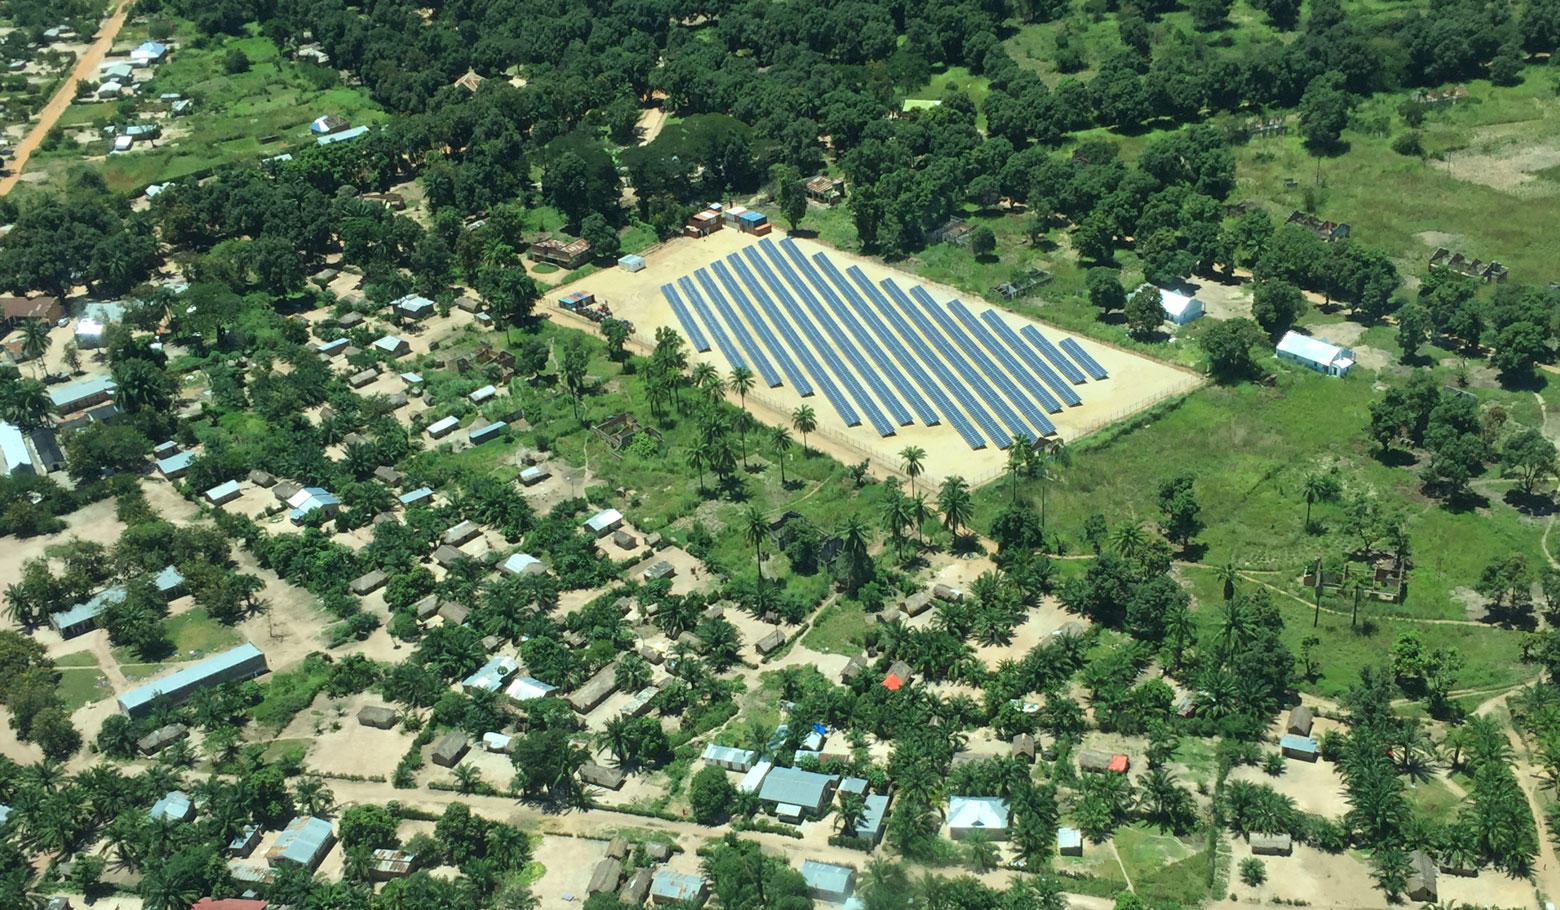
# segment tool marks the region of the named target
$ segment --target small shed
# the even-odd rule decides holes
[[[1286,727],[1286,733],[1302,737],[1309,737],[1314,723],[1314,717],[1312,711],[1303,705],[1299,705],[1292,709],[1288,716]]]
[[[610,768],[590,763],[581,766],[579,770],[579,776],[582,781],[588,784],[610,790],[615,791],[621,788],[626,779],[626,775],[618,769]]]
[[[481,534],[480,528],[477,524],[469,520],[465,520],[446,530],[441,538],[443,544],[456,547],[463,545]]]
[[[867,659],[862,655],[858,654],[851,657],[847,664],[841,671],[841,682],[847,684],[856,679],[867,668]]]
[[[474,391],[467,396],[470,401],[474,404],[482,404],[494,398],[498,393],[496,386],[489,384]]]
[[[517,478],[523,486],[532,486],[550,477],[551,473],[544,468],[539,466],[529,466],[520,472]]]
[[[1438,900],[1437,874],[1436,864],[1423,852],[1415,850],[1410,856],[1410,869],[1404,894],[1411,902],[1434,902]]]
[[[921,591],[907,597],[903,604],[903,612],[910,617],[918,616],[931,607],[934,599],[930,591]]]
[[[442,601],[439,606],[438,614],[447,624],[456,625],[463,625],[469,616],[470,611],[468,607],[451,601]]]
[[[374,382],[378,377],[378,373],[376,369],[369,368],[360,371],[352,375],[348,380],[348,385],[354,389],[359,389]]]
[[[609,508],[597,513],[584,522],[584,527],[598,539],[615,530],[623,524],[624,516],[617,509]]]
[[[1292,855],[1292,835],[1286,834],[1251,834],[1249,841],[1253,855],[1288,856]]]
[[[1012,740],[1010,752],[1011,757],[1029,763],[1033,763],[1035,759],[1035,744],[1033,736],[1028,734],[1019,734]]]
[[[154,804],[149,813],[149,817],[154,821],[187,822],[195,816],[195,809],[189,797],[181,791],[174,790],[167,793]]]
[[[933,596],[939,600],[951,602],[958,602],[963,600],[964,596],[964,592],[960,589],[939,583],[933,586],[932,591]]]
[[[221,505],[238,498],[241,494],[240,484],[235,480],[229,480],[206,491],[205,497],[212,505]]]
[[[586,889],[588,895],[608,891],[616,891],[622,881],[622,865],[619,860],[608,857],[599,861],[592,873],[591,877]]]
[[[586,714],[595,708],[611,694],[617,690],[614,664],[608,664],[570,695],[567,700],[577,713]]]
[[[758,653],[766,656],[777,650],[785,644],[786,638],[782,630],[777,628],[773,630],[757,642],[755,646]]]
[[[394,709],[384,706],[369,705],[362,708],[357,715],[357,719],[360,725],[380,729],[392,729],[398,721],[398,714]]]
[[[623,886],[619,893],[620,902],[631,907],[640,907],[645,903],[650,890],[653,874],[649,868],[639,868],[634,871]]]
[[[670,578],[676,575],[676,569],[669,561],[661,560],[647,567],[642,574],[646,581],[652,581],[664,578]]]
[[[420,620],[426,620],[438,613],[439,607],[438,595],[430,594],[413,604],[414,615]]]
[[[617,264],[622,269],[629,272],[637,272],[643,270],[646,266],[644,258],[634,254],[629,254],[620,257]]]
[[[404,478],[404,474],[391,467],[381,465],[373,470],[373,476],[380,481],[391,486],[398,486]]]
[[[1280,737],[1280,750],[1284,756],[1295,759],[1312,762],[1316,761],[1318,756],[1318,748],[1316,740],[1312,738],[1293,734],[1286,734]]]
[[[511,555],[498,564],[499,571],[507,575],[536,575],[545,574],[547,568],[538,558],[522,552],[518,552]]]
[[[421,487],[398,496],[398,500],[404,508],[413,505],[427,504],[433,495],[432,489],[428,487]]]
[[[271,488],[276,484],[277,480],[273,475],[265,471],[258,469],[254,469],[249,472],[248,478],[249,482],[261,488]]]
[[[1093,772],[1104,772],[1109,770],[1112,757],[1111,753],[1090,749],[1084,749],[1077,753],[1078,766],[1080,771]]]
[[[1083,850],[1083,841],[1082,832],[1076,828],[1064,826],[1059,826],[1056,835],[1059,856],[1082,856]]]
[[[619,529],[613,533],[612,538],[615,545],[622,549],[632,549],[637,546],[638,541],[636,537],[627,531]]]
[[[360,596],[365,596],[381,588],[387,581],[386,573],[380,569],[375,569],[353,580],[350,585],[350,589],[353,594]]]
[[[802,864],[801,871],[808,893],[814,900],[832,903],[844,903],[853,893],[856,881],[856,870],[852,867],[806,859]]]
[[[154,755],[174,742],[184,739],[188,734],[188,729],[184,724],[172,723],[158,729],[137,741],[137,747],[142,754],[148,756]]]
[[[410,344],[406,340],[394,335],[386,335],[373,342],[373,347],[395,358],[402,357],[410,352]]]
[[[890,666],[882,681],[882,685],[891,691],[897,691],[913,681],[913,673],[909,664],[903,661],[894,661]]]
[[[444,767],[454,767],[467,753],[469,746],[466,735],[457,731],[446,734],[435,743],[430,754],[431,759],[434,763]]]

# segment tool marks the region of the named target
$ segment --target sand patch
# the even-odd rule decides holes
[[[1477,131],[1468,151],[1451,155],[1447,170],[1452,177],[1486,186],[1511,195],[1523,198],[1542,198],[1560,194],[1560,182],[1539,173],[1560,166],[1560,146],[1549,140],[1532,139],[1512,134],[1520,130],[1527,133],[1526,125],[1518,123],[1486,128]]]

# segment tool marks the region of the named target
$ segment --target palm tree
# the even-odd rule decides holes
[[[1301,493],[1306,505],[1305,522],[1304,528],[1309,531],[1312,527],[1312,507],[1316,502],[1329,501],[1337,498],[1340,492],[1338,481],[1333,475],[1313,472],[1307,474],[1301,485]]]
[[[746,410],[745,403],[745,395],[754,387],[755,379],[752,370],[745,366],[737,366],[732,369],[725,386],[739,395],[739,400],[744,411]]]
[[[465,794],[475,793],[482,786],[482,779],[480,771],[474,766],[470,764],[462,764],[456,767],[454,774],[458,792]]]
[[[837,830],[844,832],[854,832],[865,819],[866,809],[865,795],[859,793],[849,792],[840,792],[838,798],[839,804],[837,824]]]
[[[714,366],[707,362],[700,362],[694,366],[690,374],[693,385],[698,389],[704,392],[709,401],[713,402],[719,398],[724,388],[718,372]]]
[[[1240,575],[1230,560],[1216,569],[1216,578],[1223,584],[1223,599],[1227,601],[1233,598],[1235,593],[1235,585]]]
[[[35,379],[23,379],[11,383],[0,389],[0,418],[10,422],[25,430],[37,429],[46,425],[50,416],[56,413],[55,406],[43,383]]]
[[[969,833],[963,839],[963,845],[969,866],[978,874],[983,874],[996,868],[999,858],[997,849],[987,832],[977,830]]]
[[[1136,557],[1147,545],[1147,537],[1140,523],[1134,522],[1122,522],[1111,532],[1111,546],[1120,556],[1130,559]]]
[[[916,481],[924,472],[926,453],[923,448],[916,446],[908,446],[899,452],[902,462],[902,470],[910,481],[911,487],[911,496],[915,495],[915,487]]]
[[[705,477],[705,471],[712,463],[714,456],[714,447],[709,441],[700,440],[691,447],[688,454],[689,461],[699,470],[699,489],[702,494],[706,490]]]
[[[967,525],[972,515],[970,497],[967,483],[959,475],[952,475],[944,480],[938,495],[938,507],[943,516],[943,525],[956,539],[959,535],[961,529]]]
[[[307,775],[300,779],[295,787],[294,796],[299,806],[307,811],[309,815],[320,816],[327,815],[335,809],[336,801],[333,793],[325,784],[323,779],[313,775]]]
[[[1244,609],[1242,601],[1233,599],[1225,603],[1219,633],[1222,654],[1230,655],[1248,643],[1252,633],[1251,622]]]
[[[1010,476],[1011,500],[1016,504],[1017,494],[1017,483],[1019,475],[1031,464],[1031,451],[1029,442],[1025,437],[1015,434],[1007,450],[1007,470]]]
[[[762,571],[763,551],[762,545],[769,532],[769,524],[760,510],[755,506],[749,506],[744,518],[744,532],[747,539],[755,548],[760,586],[764,580]]]
[[[737,428],[742,449],[742,462],[744,469],[748,469],[748,451],[746,445],[746,433],[756,425],[756,420],[751,414],[744,410],[737,413],[734,421]]]
[[[1039,452],[1031,452],[1035,459],[1041,484],[1041,531],[1046,529],[1047,497],[1049,484],[1056,476],[1051,469],[1052,464],[1058,467],[1069,467],[1072,462],[1071,449],[1059,439]]]
[[[924,528],[925,523],[932,513],[926,494],[917,493],[912,497],[910,505],[912,519],[917,532],[918,541],[923,546],[925,545]]]
[[[1361,596],[1365,586],[1364,577],[1357,575],[1351,575],[1343,580],[1340,590],[1340,593],[1351,594],[1353,603],[1351,619],[1351,629],[1356,626]]]
[[[44,367],[43,358],[51,344],[52,340],[49,334],[50,325],[42,319],[31,318],[22,320],[20,328],[21,336],[21,352],[24,358],[36,361],[41,374]]]
[[[905,531],[911,525],[913,518],[910,499],[895,489],[883,502],[883,517],[884,525],[895,548],[897,554],[902,555],[902,546],[905,539]]]
[[[616,758],[620,764],[624,762],[628,753],[629,720],[627,716],[621,714],[609,720],[604,724],[600,738],[603,743]]]
[[[808,435],[817,429],[817,421],[815,412],[810,406],[802,405],[794,410],[792,416],[792,427],[803,436],[803,455],[807,454],[809,450],[807,439]]]
[[[771,428],[769,442],[780,468],[782,487],[786,486],[784,471],[785,460],[793,444],[792,438],[788,429],[782,426]]]

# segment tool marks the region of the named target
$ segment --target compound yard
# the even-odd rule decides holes
[[[635,326],[635,338],[648,345],[659,327],[668,325],[688,340],[691,359],[711,363],[725,376],[738,363],[752,369],[756,386],[747,396],[748,410],[765,423],[789,425],[791,412],[805,403],[815,411],[819,436],[847,450],[842,458],[869,458],[888,470],[898,469],[898,451],[911,444],[925,449],[935,474],[958,474],[976,483],[998,474],[1007,462],[1004,450],[1014,437],[1073,440],[1200,383],[1198,375],[982,304],[963,304],[953,289],[920,281],[873,261],[790,236],[771,240],[725,228],[703,238],[678,238],[646,256],[646,268],[636,273],[609,270],[547,295],[553,306],[562,295],[585,289]]]

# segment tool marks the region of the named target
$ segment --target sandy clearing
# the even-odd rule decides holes
[[[1297,842],[1290,857],[1259,857],[1267,868],[1267,882],[1255,888],[1247,887],[1233,873],[1228,888],[1238,899],[1212,903],[1208,907],[1223,910],[1250,910],[1252,906],[1267,907],[1301,904],[1333,908],[1378,908],[1386,905],[1383,896],[1375,886],[1366,863],[1350,854],[1329,854]],[[1231,868],[1238,868],[1240,861],[1252,856],[1248,842],[1233,838]]]
[[[1226,319],[1252,316],[1252,286],[1246,282],[1227,284],[1211,280],[1199,280],[1193,279],[1185,282],[1192,295],[1204,303],[1204,312],[1207,317],[1219,319]]]
[[[1467,151],[1450,155],[1447,161],[1447,173],[1454,178],[1483,185],[1520,198],[1544,198],[1560,193],[1560,183],[1538,176],[1538,172],[1560,165],[1560,148],[1550,139],[1534,137],[1530,120],[1485,127],[1476,131]],[[1553,126],[1542,135],[1553,136]]]
[[[74,99],[76,81],[93,79],[99,65],[104,58],[125,21],[130,4],[127,0],[120,0],[117,8],[101,26],[93,43],[83,51],[71,73],[61,84],[55,94],[39,113],[34,125],[25,137],[16,145],[10,163],[10,175],[0,180],[0,195],[6,195],[18,182],[31,154]]]
[[[1266,784],[1278,792],[1292,799],[1300,810],[1330,818],[1341,818],[1349,809],[1343,782],[1334,763],[1319,761],[1314,763],[1286,758],[1283,774],[1271,777],[1258,767],[1242,766],[1230,771],[1229,780],[1243,780],[1256,784]]]
[[[111,547],[116,543],[124,527],[115,515],[115,502],[111,499],[104,499],[87,505],[62,517],[67,527],[58,533],[20,539],[8,538],[5,543],[6,555],[0,562],[0,590],[20,580],[24,563],[31,559],[45,556],[48,549],[67,542],[73,538],[99,543]],[[4,628],[16,628],[9,620],[4,620]],[[52,569],[59,571],[59,564],[51,564]]]
[[[897,471],[898,452],[911,444],[927,450],[928,484],[955,472],[978,484],[1002,472],[1006,456],[994,444],[973,452],[948,422],[929,427],[918,423],[900,427],[892,437],[881,437],[868,425],[848,427],[820,393],[805,400],[785,384],[748,394],[747,409],[764,424],[789,426],[791,411],[805,403],[814,409],[820,429],[809,437],[809,443],[847,461],[871,460],[880,471]],[[639,342],[649,344],[656,328],[664,325],[682,329],[658,288],[758,241],[750,235],[726,229],[700,239],[674,238],[646,256],[647,268],[637,274],[609,268],[570,285],[568,291],[588,290],[613,307],[614,313],[633,322]],[[1085,404],[1049,416],[1063,438],[1072,440],[1203,381],[1196,374],[1035,322],[1055,343],[1072,336],[1110,372],[1110,378],[1078,387]],[[919,282],[939,302],[964,297],[978,316],[987,304],[947,287],[929,283],[866,258],[830,248],[809,239],[796,238],[806,255],[824,251],[841,270],[857,264],[875,282],[891,277],[905,290]],[[691,356],[694,362],[709,362],[725,373],[730,366],[716,350]],[[1015,329],[1034,321],[999,308],[997,312]],[[564,291],[557,288],[546,295],[549,316],[562,313],[554,305]],[[558,321],[572,323],[567,315]]]

